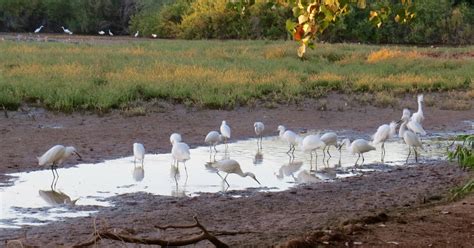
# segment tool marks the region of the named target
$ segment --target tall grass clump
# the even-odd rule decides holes
[[[451,160],[456,160],[459,165],[463,168],[470,170],[474,170],[474,135],[459,135],[455,140],[463,142],[460,144],[456,144],[454,148],[450,151],[448,151],[448,158]],[[468,194],[474,190],[474,179],[471,179],[467,184],[454,190],[453,198],[458,198],[464,196]]]

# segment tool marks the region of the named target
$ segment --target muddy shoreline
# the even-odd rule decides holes
[[[209,229],[223,231],[252,231],[247,234],[218,237],[233,247],[245,245],[260,246],[276,245],[326,226],[337,225],[344,221],[383,212],[394,216],[401,210],[414,210],[426,204],[446,201],[450,189],[463,183],[473,175],[446,161],[412,167],[402,167],[388,173],[371,173],[359,177],[344,179],[335,183],[324,183],[299,187],[288,191],[273,193],[260,193],[250,192],[241,198],[234,198],[229,194],[207,194],[192,198],[181,198],[163,197],[140,193],[116,196],[116,207],[103,209],[92,217],[69,219],[39,227],[25,227],[21,229],[1,229],[0,240],[19,238],[26,231],[28,239],[26,243],[44,246],[55,246],[71,244],[87,239],[93,230],[93,217],[105,222],[110,226],[131,229],[137,235],[150,237],[161,235],[178,239],[189,236],[189,232],[169,231],[159,234],[152,226],[158,224],[183,224],[192,222],[192,215],[198,215],[202,223]],[[36,157],[55,144],[74,145],[82,153],[83,161],[69,160],[66,166],[82,163],[92,163],[112,158],[131,155],[131,143],[138,141],[144,143],[150,153],[170,152],[169,135],[173,132],[179,132],[192,147],[203,144],[203,140],[208,131],[218,129],[222,120],[226,120],[232,128],[233,140],[253,137],[253,121],[263,121],[266,126],[265,135],[276,135],[276,127],[281,124],[295,130],[306,129],[349,131],[354,135],[367,138],[380,125],[401,117],[401,108],[381,108],[348,104],[344,97],[336,96],[323,104],[329,107],[324,111],[320,111],[322,104],[315,100],[296,105],[282,106],[271,109],[260,107],[243,107],[232,111],[220,110],[199,110],[177,105],[164,104],[151,107],[146,116],[128,117],[116,111],[102,115],[83,113],[64,114],[26,108],[22,111],[8,113],[10,118],[0,117],[1,154],[4,159],[0,165],[0,174],[42,169],[37,166]],[[424,127],[428,132],[445,131],[461,132],[472,130],[472,124],[463,121],[474,119],[474,110],[456,111],[440,109],[436,107],[426,107]],[[106,241],[100,244],[113,247],[114,243]],[[411,100],[410,108],[416,109],[416,102]],[[197,246],[209,246],[204,241]],[[2,176],[1,181],[6,183],[6,178]]]

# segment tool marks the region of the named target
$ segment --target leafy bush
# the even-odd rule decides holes
[[[456,159],[460,166],[462,167],[474,169],[474,135],[461,135],[457,137],[458,138],[456,139],[462,141],[462,144],[457,144],[453,150],[448,152],[448,158],[451,160]]]

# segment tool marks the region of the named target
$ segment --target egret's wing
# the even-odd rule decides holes
[[[422,135],[426,135],[426,131],[425,131],[420,123],[413,120],[410,120],[407,125],[407,127],[415,133],[418,133]]]
[[[384,124],[384,125],[379,126],[376,132],[373,136],[373,144],[377,144],[383,141],[388,138],[390,132],[390,128],[388,125]]]
[[[45,153],[40,157],[38,159],[38,163],[40,166],[49,165],[50,165],[57,161],[64,155],[65,151],[65,147],[61,145],[56,145],[51,148]]]

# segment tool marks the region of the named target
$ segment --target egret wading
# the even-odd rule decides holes
[[[417,147],[418,147],[422,148],[422,144],[420,139],[415,133],[411,131],[406,128],[408,121],[407,119],[404,119],[401,125],[399,131],[399,135],[401,139],[402,137],[404,141],[409,147],[409,152],[406,161],[407,164],[408,162],[409,157],[411,154],[411,148],[413,148],[415,155],[415,161],[418,162],[417,158],[418,154],[416,148]]]
[[[402,122],[406,119],[407,123],[406,127],[415,133],[415,134],[426,135],[426,132],[420,123],[416,121],[411,117],[410,116],[411,112],[407,109],[403,109],[403,113],[400,121],[398,122]]]
[[[342,142],[343,146],[345,144],[348,151],[349,151],[353,154],[358,154],[358,158],[355,163],[355,166],[357,166],[357,163],[361,156],[362,156],[362,161],[361,165],[363,164],[365,159],[364,158],[363,154],[372,150],[376,150],[376,148],[371,145],[370,145],[368,141],[363,139],[357,139],[355,140],[351,143],[349,139],[344,139]]]
[[[290,130],[286,130],[286,129],[283,125],[279,125],[277,131],[279,131],[279,137],[283,140],[287,142],[289,146],[289,149],[287,153],[288,154],[291,152],[293,154],[295,150],[295,146],[298,144],[299,140],[300,140],[298,135],[294,132]]]
[[[134,163],[135,164],[136,164],[136,160],[140,160],[143,167],[145,153],[145,149],[143,145],[144,144],[138,143],[134,143],[133,145]]]
[[[416,113],[413,114],[411,118],[415,121],[421,124],[424,120],[425,118],[423,112],[423,108],[422,104],[424,100],[424,98],[422,94],[421,94],[417,96],[418,109]]]
[[[264,124],[261,122],[255,122],[254,125],[254,129],[257,136],[257,144],[261,149],[262,147],[263,134],[264,128]]]
[[[173,137],[170,137],[170,139],[172,144],[172,148],[171,153],[174,160],[174,164],[178,167],[179,161],[183,163],[185,167],[186,173],[187,175],[187,170],[185,162],[190,159],[190,149],[188,145],[175,139],[171,139]]]
[[[381,148],[381,161],[384,162],[385,153],[385,149],[384,145],[386,141],[394,137],[396,132],[397,123],[392,121],[390,124],[384,124],[378,127],[378,128],[376,132],[372,137],[374,146],[376,144],[382,143]]]
[[[75,148],[71,146],[66,147],[62,145],[55,145],[46,152],[40,157],[37,157],[39,166],[51,166],[51,170],[53,174],[53,182],[51,186],[53,189],[53,185],[55,177],[59,178],[59,175],[57,171],[57,166],[61,165],[63,162],[73,154],[76,154],[80,159],[82,158]]]
[[[323,153],[323,161],[325,157],[325,149],[329,157],[332,157],[330,153],[329,152],[330,146],[334,146],[334,147],[338,148],[337,139],[337,134],[334,132],[330,132],[323,134],[320,139],[324,142]]]
[[[321,135],[320,137],[319,133],[315,135],[310,135],[306,136],[303,140],[299,139],[301,144],[301,147],[302,151],[306,153],[309,152],[311,156],[311,162],[313,158],[313,152],[315,153],[316,161],[317,163],[317,153],[316,149],[322,148],[326,145],[325,144],[321,139]]]
[[[227,140],[230,139],[231,135],[231,128],[227,125],[225,120],[223,120],[221,125],[220,128],[221,135],[223,136],[226,147],[227,149]]]
[[[218,145],[221,141],[222,143],[223,137],[219,132],[215,131],[210,131],[205,138],[205,143],[209,145],[210,152],[212,152],[212,148],[214,148],[215,152],[217,152],[216,145]]]
[[[229,174],[236,174],[242,177],[250,177],[253,179],[260,185],[260,182],[259,182],[254,174],[250,172],[246,172],[244,173],[241,168],[239,163],[235,160],[231,159],[226,159],[218,161],[212,166],[218,170],[217,174],[221,177],[226,184],[230,187],[229,183],[225,180]],[[223,177],[218,173],[221,172],[227,173],[225,177]]]

